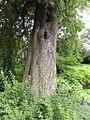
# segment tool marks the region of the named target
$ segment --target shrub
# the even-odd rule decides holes
[[[53,103],[52,106],[53,104],[54,116],[54,120],[89,120],[90,118],[90,114],[86,114],[88,113],[90,112],[90,106],[88,106],[89,108],[89,112],[88,111],[87,107],[84,106],[84,102],[86,103],[90,103],[90,90],[88,89],[83,89],[83,85],[82,83],[81,85],[81,80],[83,84],[87,78],[83,75],[82,77],[82,74],[77,72],[73,67],[69,66],[68,65],[68,70],[64,71],[57,79],[58,86],[57,91],[53,99],[52,98]]]
[[[57,89],[57,93],[55,97],[54,95],[53,106],[54,109],[55,107],[54,112],[54,120],[83,120],[83,118],[86,118],[85,114],[82,114],[84,110],[84,107],[82,105],[82,96],[81,98],[79,91],[78,93],[78,89],[80,92],[80,88],[79,88],[80,86],[76,89],[77,86],[74,85],[72,85],[72,86],[67,83],[63,81],[63,82],[58,85],[60,85],[58,91]]]
[[[65,70],[67,70],[67,66],[74,66],[80,64],[80,61],[77,60],[76,56],[72,55],[74,56],[66,56],[68,57],[60,56],[57,52],[57,69],[58,73],[60,73],[64,71]]]
[[[11,74],[13,73],[10,73],[12,77],[12,82],[13,83],[9,82],[9,78],[6,77],[5,79],[3,76],[4,82],[4,92],[1,92],[0,95],[0,120],[39,120],[37,119],[44,120],[42,119],[48,120],[52,120],[52,108],[51,110],[49,99],[43,98],[45,97],[40,98],[36,98],[34,93],[32,92],[30,84],[27,80],[24,84],[19,82],[14,78],[16,77]]]
[[[83,89],[83,85],[80,81],[85,79],[85,76],[83,79],[82,75],[80,76],[76,70],[76,69],[77,68],[68,66],[68,70],[65,70],[60,76],[56,78],[57,86],[58,84],[56,92],[50,97],[48,97],[44,95],[41,97],[40,98],[36,97],[34,91],[32,91],[29,81],[31,80],[24,82],[26,83],[21,83],[16,80],[15,76],[12,75],[12,73],[10,73],[10,80],[12,77],[12,82],[9,82],[9,78],[7,77],[3,77],[4,83],[4,92],[1,92],[0,95],[0,120],[89,120],[90,118],[89,114],[87,114],[87,109],[83,104],[83,98],[85,102],[90,103],[90,90]]]

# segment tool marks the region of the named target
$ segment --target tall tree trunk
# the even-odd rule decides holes
[[[35,90],[37,95],[40,96],[41,96],[43,90],[48,96],[50,95],[54,92],[56,88],[56,84],[53,80],[53,79],[56,75],[56,43],[57,31],[56,16],[56,12],[54,7],[48,7],[48,9],[45,5],[41,4],[37,4],[36,6],[36,10],[34,24],[33,32],[32,36],[31,51],[31,70],[29,70],[31,73],[31,77],[32,85]],[[30,57],[29,55],[28,57]]]

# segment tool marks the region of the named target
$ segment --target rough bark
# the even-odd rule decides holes
[[[43,90],[48,96],[50,95],[54,92],[56,88],[56,84],[53,80],[53,79],[56,75],[56,43],[57,31],[56,16],[56,12],[54,7],[49,7],[48,9],[45,5],[41,4],[37,4],[36,7],[36,11],[34,25],[32,37],[31,50],[31,70],[29,70],[27,71],[31,71],[31,79],[32,83],[31,83],[36,92],[37,95],[40,96],[41,96]],[[30,57],[29,55],[28,57]],[[28,65],[27,68],[28,69]]]
[[[27,81],[30,75],[30,70],[31,66],[30,68],[31,62],[31,44],[29,44],[27,54],[26,60],[25,69],[23,75],[23,83],[26,79]]]

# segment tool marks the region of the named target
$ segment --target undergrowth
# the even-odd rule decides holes
[[[27,81],[24,83],[18,82],[13,74],[10,72],[11,79],[12,77],[12,82],[9,82],[9,78],[7,77],[2,76],[1,78],[2,78],[4,86],[4,91],[0,93],[0,120],[90,120],[90,114],[88,114],[90,109],[87,109],[84,105],[84,103],[90,103],[90,89],[83,87],[88,80],[89,83],[90,78],[90,74],[88,72],[84,72],[84,70],[81,66],[81,68],[68,66],[68,69],[64,71],[61,75],[56,78],[57,85],[57,89],[53,96],[49,97],[48,97],[44,95],[40,98],[37,98],[31,88],[29,81]]]

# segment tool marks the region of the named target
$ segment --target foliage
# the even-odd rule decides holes
[[[85,111],[86,113],[85,107],[81,104],[83,104],[83,100],[89,103],[90,103],[90,92],[89,88],[90,74],[87,67],[87,69],[78,67],[70,67],[69,65],[73,66],[77,64],[81,60],[80,55],[80,44],[78,41],[77,36],[77,32],[81,30],[83,26],[82,25],[80,20],[76,19],[77,12],[77,8],[84,8],[89,0],[76,0],[78,1],[70,0],[34,0],[2,0],[2,2],[0,2],[0,43],[1,41],[0,48],[0,69],[4,71],[4,75],[7,77],[0,76],[0,92],[1,90],[0,97],[0,120],[39,120],[37,119],[44,120],[89,120],[90,118],[86,118]],[[61,75],[57,78],[56,79],[58,87],[56,92],[53,96],[49,97],[43,96],[41,98],[37,98],[35,95],[35,91],[32,91],[32,89],[30,85],[30,80],[26,81],[25,83],[21,83],[16,80],[21,78],[23,69],[22,58],[18,57],[22,52],[24,50],[28,47],[28,43],[30,42],[32,29],[35,16],[35,12],[36,4],[37,2],[43,4],[45,4],[47,10],[48,6],[52,6],[52,8],[55,3],[55,6],[57,11],[58,21],[59,35],[58,33],[57,58],[57,66],[60,73],[62,71]],[[15,77],[11,72],[7,73],[10,69],[15,75],[16,73],[16,79]]]
[[[57,11],[58,21],[58,27],[61,32],[65,33],[63,40],[64,39],[70,38],[67,40],[64,41],[66,42],[62,45],[66,45],[69,44],[69,48],[71,47],[71,50],[73,46],[72,44],[76,42],[77,28],[79,32],[80,31],[82,27],[80,20],[76,20],[77,11],[75,10],[78,8],[83,8],[87,5],[88,1],[86,0],[81,1],[63,0],[33,0],[35,1],[29,0],[2,0],[0,3],[0,42],[1,40],[0,49],[0,61],[1,67],[6,74],[6,76],[9,70],[11,70],[15,75],[15,71],[17,73],[16,69],[18,66],[18,60],[16,59],[21,50],[24,50],[28,45],[31,39],[31,33],[33,28],[33,24],[35,16],[35,12],[36,4],[37,3],[45,4],[47,10],[47,7],[55,5]],[[21,43],[23,43],[23,45],[21,49]],[[63,43],[61,40],[60,44]],[[67,49],[67,47],[64,48]],[[68,49],[68,50],[69,51],[70,49]],[[20,44],[18,44],[19,42]],[[23,65],[23,62],[22,63]]]
[[[87,44],[90,45],[90,30],[88,29],[87,29],[83,32],[85,33],[82,33],[80,37],[81,37],[81,40],[84,41],[82,42]]]
[[[83,103],[84,101],[90,103],[90,90],[83,87],[84,84],[87,78],[90,79],[89,74],[83,72],[83,71],[85,67],[88,71],[89,73],[88,67],[90,70],[90,67],[89,66],[85,66],[73,67],[68,66],[68,70],[66,70],[57,78],[56,79],[58,87],[57,88],[56,92],[53,96],[49,97],[48,97],[44,95],[42,97],[38,98],[35,96],[34,90],[33,92],[29,81],[26,81],[24,84],[17,81],[15,77],[11,72],[10,75],[12,78],[12,83],[8,82],[10,81],[8,77],[2,77],[4,81],[4,92],[1,92],[0,95],[0,120],[24,120],[39,120],[37,119],[44,120],[89,120],[90,118],[90,116],[86,114],[87,112],[87,108],[84,107]]]
[[[90,83],[89,84],[90,80],[90,65],[86,65],[85,64],[78,66],[74,66],[73,68],[75,71],[77,75],[78,73],[79,81],[84,87],[88,88]]]
[[[0,92],[3,92],[4,90],[4,83],[2,75],[0,75]]]
[[[90,118],[90,114],[87,115],[87,111],[89,114],[90,110],[90,105],[89,108],[89,113],[87,107],[85,108],[86,107],[82,104],[85,102],[86,102],[90,103],[90,90],[85,88],[84,89],[83,82],[84,84],[87,80],[87,77],[90,82],[90,76],[86,71],[84,75],[84,72],[82,73],[81,69],[85,70],[83,68],[83,66],[79,66],[71,67],[69,65],[67,70],[66,70],[57,78],[58,86],[56,96],[55,94],[53,102],[54,114],[54,119],[57,120],[89,120]],[[89,68],[88,72],[89,72],[90,68],[90,66],[86,66]]]
[[[30,83],[27,80],[24,84],[17,81],[13,75],[14,74],[10,73],[12,77],[12,83],[8,82],[10,81],[8,77],[7,78],[3,77],[4,81],[4,86],[5,84],[4,89],[5,89],[3,93],[2,91],[0,94],[0,120],[22,120],[20,119],[25,120],[34,120],[39,119],[44,120],[42,119],[48,120],[52,120],[52,113],[50,103],[47,99],[41,98],[35,98],[34,94],[31,89]]]
[[[90,30],[89,29],[85,29],[83,33],[81,34],[80,38],[83,44],[82,47],[83,52],[82,53],[83,63],[88,63],[86,64],[90,63],[90,48],[89,50],[90,44]]]
[[[64,120],[84,120],[82,119],[84,116],[85,115],[80,113],[83,113],[84,109],[81,104],[82,104],[82,97],[80,96],[81,86],[78,85],[80,84],[75,83],[77,84],[72,84],[71,82],[71,84],[66,81],[67,80],[62,78],[58,78],[59,82],[58,81],[59,89],[58,88],[57,93],[55,97],[54,98],[54,103],[55,101],[54,106],[55,110],[54,108],[55,113],[54,115],[54,119],[59,120],[59,119]]]
[[[83,63],[85,63],[89,64],[90,62],[90,49],[88,48],[83,48],[82,56],[83,60]],[[87,43],[86,45],[88,45]]]
[[[76,55],[73,55],[69,56],[71,55],[67,56],[60,56],[59,52],[58,54],[57,52],[57,63],[56,61],[57,65],[57,72],[60,73],[68,69],[68,64],[70,66],[79,65],[82,60],[80,56],[79,55],[77,59]]]
[[[63,71],[61,70],[65,69],[65,66],[70,65],[75,65],[80,62],[82,61],[81,54],[82,50],[81,49],[81,43],[79,39],[78,40],[78,36],[77,33],[82,30],[83,26],[83,25],[80,20],[79,18],[79,16],[77,20],[76,16],[78,16],[78,15],[77,12],[78,1],[77,2],[73,1],[64,0],[61,5],[59,10],[63,10],[59,13],[59,17],[61,17],[59,25],[60,25],[59,28],[57,43],[57,65],[58,71]]]
[[[21,50],[22,51],[28,46],[27,44],[30,39],[30,35],[32,23],[31,20],[32,22],[32,16],[34,15],[28,15],[24,12],[26,12],[26,7],[24,11],[24,7],[26,6],[22,7],[24,5],[24,1],[19,0],[17,1],[9,1],[5,0],[5,1],[2,0],[2,2],[0,2],[0,43],[1,41],[0,48],[0,60],[1,68],[6,76],[7,74],[8,76],[8,71],[10,70],[15,74],[17,73],[16,69],[18,65],[19,61],[21,61],[23,65],[23,62],[22,62],[20,57],[18,62],[18,55],[21,54]],[[30,10],[30,12],[33,11],[29,9],[28,9],[28,13],[29,11]],[[25,13],[25,17],[24,15]],[[31,17],[28,17],[29,16]]]

